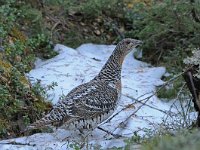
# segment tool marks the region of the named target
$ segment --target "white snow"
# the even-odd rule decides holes
[[[109,148],[115,146],[120,147],[125,145],[124,140],[127,137],[132,137],[136,131],[140,135],[146,134],[142,129],[144,128],[149,129],[156,128],[152,126],[161,123],[165,113],[145,105],[138,109],[142,104],[135,101],[135,99],[140,100],[144,99],[152,94],[156,90],[156,86],[161,86],[164,82],[160,79],[165,72],[165,67],[152,67],[148,64],[134,59],[132,52],[126,58],[123,64],[122,77],[122,97],[114,114],[126,107],[128,107],[110,120],[110,121],[103,123],[99,126],[115,134],[119,134],[124,137],[117,139],[98,129],[96,129],[92,132],[92,136],[88,136],[87,144],[83,147],[90,149],[95,149],[95,146],[99,146],[103,149]],[[76,50],[63,45],[57,44],[54,49],[60,53],[53,58],[45,61],[37,60],[35,69],[31,70],[27,76],[31,79],[33,84],[37,79],[41,80],[42,85],[48,85],[53,82],[57,82],[58,86],[54,87],[55,88],[47,93],[50,95],[49,99],[53,104],[57,103],[60,96],[64,94],[65,95],[73,88],[83,83],[90,81],[100,70],[116,46],[112,45],[106,45],[84,44],[77,48]],[[25,144],[29,143],[29,145],[0,144],[0,149],[3,150],[38,150],[36,149],[45,150],[62,150],[70,149],[70,144],[78,143],[79,147],[82,140],[77,130],[69,131],[62,129],[55,129],[53,133],[40,133],[25,137],[0,141],[0,143],[13,142],[23,143]],[[164,111],[170,109],[171,103],[165,103],[160,100],[154,95],[145,103],[151,106]],[[130,118],[126,120],[127,116]]]

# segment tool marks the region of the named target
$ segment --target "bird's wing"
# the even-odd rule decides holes
[[[89,118],[96,114],[108,112],[109,110],[113,110],[115,108],[116,102],[118,99],[119,94],[117,90],[109,85],[108,83],[102,82],[90,82],[81,85],[72,90],[65,98],[58,103],[58,105],[62,105],[66,108],[68,112],[67,114],[72,117],[83,118]]]

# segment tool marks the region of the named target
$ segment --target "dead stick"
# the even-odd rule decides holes
[[[116,134],[113,133],[100,127],[96,127],[99,129],[107,133],[108,134],[112,135],[113,137],[118,138],[122,137],[122,135]]]
[[[127,97],[131,99],[133,99],[137,102],[149,107],[150,108],[154,109],[163,113],[167,114],[167,112],[152,106],[144,103],[144,102],[138,100],[133,98],[133,97],[125,95]]]
[[[196,102],[198,99],[196,92],[196,90],[192,77],[193,77],[191,73],[192,72],[187,72],[187,73],[189,77],[190,82],[192,87],[192,89],[194,93],[194,96]],[[198,107],[200,108],[199,105]]]
[[[25,143],[21,143],[14,141],[5,143],[0,142],[0,144],[7,144],[18,145],[22,145],[33,146],[33,147],[37,145],[35,144]]]

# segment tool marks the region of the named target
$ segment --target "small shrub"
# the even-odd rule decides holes
[[[26,77],[8,62],[5,59],[4,61],[0,61],[0,68],[1,72],[0,77],[0,128],[0,138],[5,138],[9,136],[13,136],[20,135],[20,130],[22,130],[25,125],[37,119],[44,111],[48,111],[51,107],[50,103],[44,101],[44,99],[41,95],[41,93],[37,93],[32,89],[30,84]]]
[[[177,79],[171,83],[170,83],[164,87],[158,92],[157,96],[160,98],[164,98],[168,100],[175,99],[177,96],[178,92],[180,92],[182,86],[184,85],[183,80],[182,78],[179,78]],[[167,79],[169,79],[169,76],[166,80],[167,83]],[[171,79],[173,77],[171,76],[170,76]]]
[[[23,74],[31,69],[32,69],[36,54],[35,55],[36,51],[41,53],[49,53],[45,56],[49,58],[49,57],[56,54],[55,52],[50,53],[50,41],[46,36],[42,34],[32,35],[30,39],[24,32],[20,31],[21,24],[20,19],[25,18],[24,14],[22,12],[21,7],[26,3],[22,3],[22,6],[18,4],[22,1],[11,0],[7,0],[9,1],[0,2],[0,46],[1,50],[0,57],[0,139],[2,138],[15,137],[21,135],[20,132],[27,124],[34,121],[46,111],[48,111],[51,107],[50,103],[45,101],[44,97],[42,97],[40,93],[35,92],[29,82]],[[36,18],[34,22],[39,22],[39,19]],[[38,15],[36,13],[35,17]]]
[[[199,142],[200,136],[199,131],[195,131],[197,130],[190,132],[187,131],[176,134],[178,135],[173,136],[169,135],[161,136],[154,137],[153,140],[147,142],[142,148],[142,150],[177,150],[186,150],[190,149],[191,150],[195,150],[199,149],[200,144]]]
[[[120,17],[123,17],[124,9],[125,7],[123,2],[119,0],[111,0],[113,1],[105,0],[88,0],[86,3],[82,3],[81,8],[80,6],[80,11],[86,16],[84,17],[91,18],[97,17],[99,16],[106,15],[111,17],[115,15],[115,18],[117,14],[118,15],[123,15]],[[118,17],[120,16],[117,16]]]
[[[186,48],[198,46],[199,42],[200,35],[198,31],[200,30],[200,20],[198,20],[200,17],[198,12],[200,11],[200,4],[197,0],[193,2],[185,0],[176,0],[178,1],[170,0],[165,0],[161,2],[155,1],[154,2],[151,7],[146,7],[142,4],[134,6],[130,16],[127,18],[132,20],[132,26],[133,30],[130,31],[125,34],[135,38],[138,38],[144,41],[143,50],[144,48],[144,57],[148,60],[157,64],[164,61],[165,63],[170,62],[176,63],[177,60],[180,61],[187,56]],[[182,54],[182,59],[177,58],[177,55],[169,55],[173,53],[174,54]],[[173,64],[174,66],[177,64]]]

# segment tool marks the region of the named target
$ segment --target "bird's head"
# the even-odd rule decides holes
[[[125,54],[127,54],[132,50],[143,43],[142,41],[134,39],[129,38],[125,38],[127,39],[124,39],[120,42],[118,43],[116,48],[120,51],[120,53],[127,55]]]

